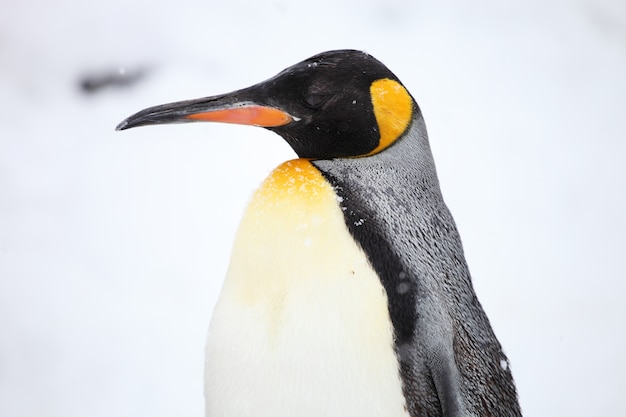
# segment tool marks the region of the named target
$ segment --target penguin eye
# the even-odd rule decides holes
[[[330,96],[326,94],[314,93],[310,93],[305,96],[304,101],[306,106],[310,108],[317,108],[321,106],[324,102],[326,102],[329,97]]]

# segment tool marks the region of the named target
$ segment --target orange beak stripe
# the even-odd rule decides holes
[[[216,122],[247,125],[265,127],[274,127],[286,125],[295,119],[287,113],[281,110],[272,107],[268,107],[251,105],[251,106],[238,107],[227,109],[198,113],[186,116],[184,118],[201,121]]]

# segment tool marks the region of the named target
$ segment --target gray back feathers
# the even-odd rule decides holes
[[[460,238],[453,219],[442,198],[424,123],[418,110],[414,121],[404,136],[388,149],[371,157],[348,159],[321,160],[313,162],[336,189],[348,229],[367,255],[387,292],[391,320],[394,326],[396,347],[408,410],[412,416],[521,416],[508,362],[474,293]]]

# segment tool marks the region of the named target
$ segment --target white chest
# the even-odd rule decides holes
[[[308,161],[298,160],[281,165],[266,181],[254,197],[244,216],[234,247],[230,266],[221,295],[213,315],[207,345],[205,394],[207,417],[353,416],[365,417],[407,416],[393,343],[393,332],[388,312],[386,295],[378,278],[345,227],[343,217],[332,188]]]

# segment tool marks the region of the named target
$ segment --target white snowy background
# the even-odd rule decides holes
[[[620,0],[437,1],[377,0],[289,2],[185,0],[163,3],[151,1],[5,0],[0,3],[0,417],[203,416],[203,345],[210,316],[226,270],[230,247],[243,208],[255,187],[274,166],[294,155],[277,135],[250,127],[204,124],[152,127],[115,133],[114,128],[124,117],[150,105],[226,92],[262,81],[295,62],[327,49],[349,48],[364,49],[391,67],[418,100],[426,119],[443,191],[460,229],[477,292],[512,363],[525,416],[622,416],[626,385],[626,304],[624,300],[626,260],[626,3]],[[145,70],[145,76],[127,88],[105,88],[90,95],[80,91],[83,77],[116,72],[123,67],[129,74]]]

